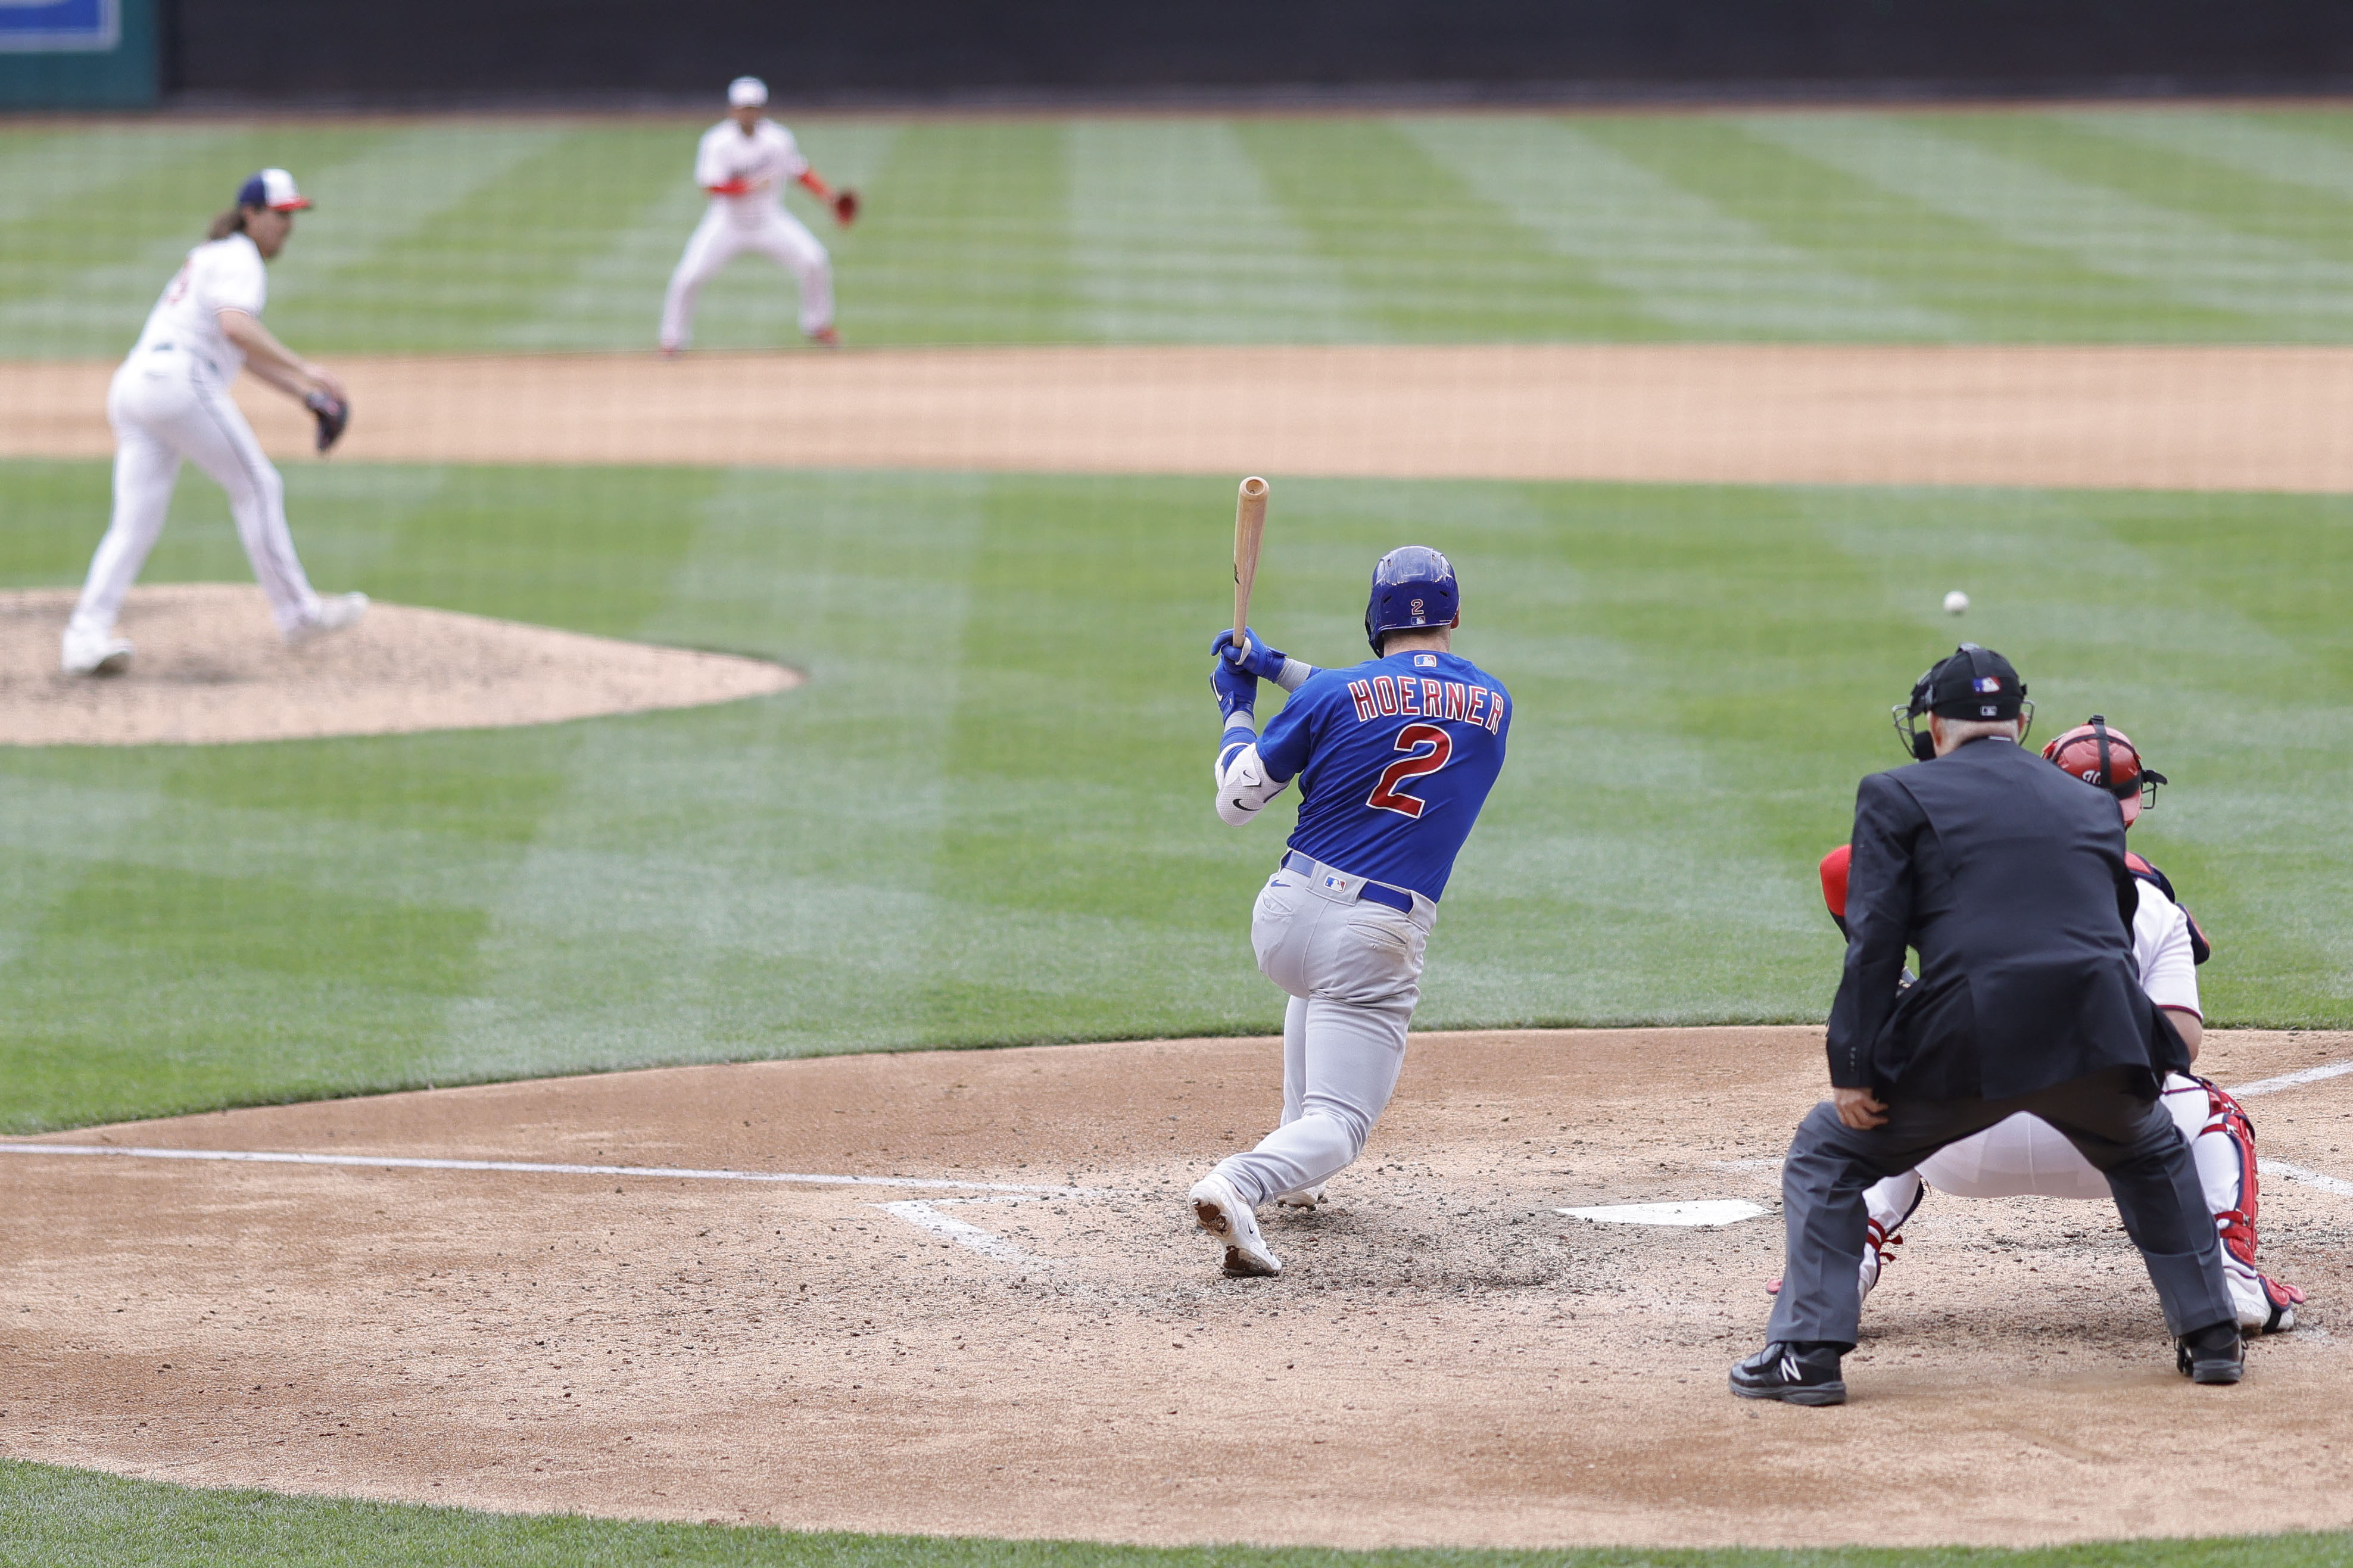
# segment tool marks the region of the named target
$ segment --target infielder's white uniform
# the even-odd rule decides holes
[[[294,638],[317,619],[319,603],[296,553],[285,517],[281,479],[227,391],[246,357],[222,332],[217,313],[230,308],[259,319],[268,293],[265,261],[251,237],[238,233],[195,247],[151,313],[135,347],[111,381],[107,412],[117,437],[111,522],[94,556],[67,635],[103,637],[111,632],[125,597],[164,527],[182,460],[190,459],[226,490],[241,541],[281,634]]]
[[[814,234],[781,206],[782,189],[807,172],[810,166],[789,131],[763,117],[748,136],[733,120],[722,121],[702,135],[694,168],[697,183],[707,190],[745,180],[752,188],[737,195],[713,195],[669,283],[659,341],[664,349],[679,349],[689,342],[698,290],[738,255],[749,249],[769,257],[797,278],[800,292],[799,325],[805,335],[816,335],[832,324],[834,309],[828,254]]]
[[[1927,1189],[1965,1197],[2032,1196],[2112,1201],[2110,1185],[2065,1137],[2039,1117],[2021,1112],[1977,1135],[1945,1147],[1913,1171],[1883,1180],[1864,1194],[1869,1217],[1883,1237],[1894,1235]],[[2189,916],[2147,879],[2137,879],[2139,893],[2134,926],[2134,947],[2141,985],[2159,1006],[2201,1016]],[[2211,1114],[2206,1087],[2185,1075],[2172,1074],[2164,1082],[2162,1098],[2192,1152],[2210,1206],[2218,1215],[2240,1206],[2242,1173],[2240,1150]],[[2243,1328],[2260,1332],[2270,1320],[2274,1307],[2253,1266],[2224,1248],[2224,1272]],[[1876,1250],[1866,1249],[1866,1289],[1876,1279]]]

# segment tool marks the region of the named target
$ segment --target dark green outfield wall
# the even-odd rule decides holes
[[[2101,84],[2210,89],[2318,84],[2353,77],[2353,8],[2329,0],[870,0],[846,6],[792,0],[706,0],[684,14],[659,0],[413,0],[399,5],[322,5],[314,0],[171,0],[177,26],[169,84],[189,92],[266,100],[290,92],[391,100],[594,92],[707,95],[739,71],[756,71],[798,98],[862,92],[909,95],[976,90],[1103,91],[1444,83],[1492,88],[1531,83],[1697,88],[1904,80],[1968,91],[2053,90]]]

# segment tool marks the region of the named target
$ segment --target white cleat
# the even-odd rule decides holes
[[[1274,1200],[1278,1206],[1309,1210],[1314,1209],[1323,1202],[1324,1195],[1324,1184],[1318,1184],[1313,1187],[1279,1194]]]
[[[63,637],[61,647],[61,672],[76,676],[109,676],[125,673],[131,664],[134,649],[131,642],[113,634],[111,630],[93,635],[69,626]]]
[[[353,592],[322,598],[310,618],[283,633],[288,647],[298,647],[355,625],[364,617],[370,602],[364,593]]]
[[[1282,1263],[1266,1247],[1251,1207],[1244,1203],[1226,1180],[1213,1173],[1195,1184],[1188,1195],[1196,1224],[1224,1247],[1223,1270],[1229,1278],[1272,1277],[1281,1274]]]

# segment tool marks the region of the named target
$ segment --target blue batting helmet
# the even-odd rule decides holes
[[[1459,589],[1453,569],[1443,553],[1424,546],[1404,546],[1385,554],[1374,569],[1365,623],[1368,642],[1376,657],[1382,655],[1386,633],[1414,628],[1452,626],[1459,618]]]

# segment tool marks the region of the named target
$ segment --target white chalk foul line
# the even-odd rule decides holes
[[[399,1156],[17,1142],[0,1141],[0,1153],[267,1163],[368,1168],[631,1177],[999,1193],[1082,1195],[1090,1189],[1049,1185],[907,1177],[458,1159]]]
[[[1760,1205],[1744,1200],[1704,1200],[1696,1201],[1557,1208],[1553,1212],[1598,1223],[1677,1226],[1717,1226],[1738,1223],[1766,1213]]]
[[[2353,1182],[2333,1176],[2286,1162],[2262,1157],[2258,1162],[2259,1173],[2263,1175],[2283,1177],[2340,1196],[2353,1197]]]
[[[942,1213],[926,1202],[908,1199],[874,1205],[923,1230],[940,1237],[1003,1264],[1032,1263],[1029,1255],[1015,1244],[1000,1237]]]
[[[2310,1068],[2260,1080],[2229,1090],[2235,1098],[2261,1097],[2299,1086],[2353,1074],[2353,1059]]]

